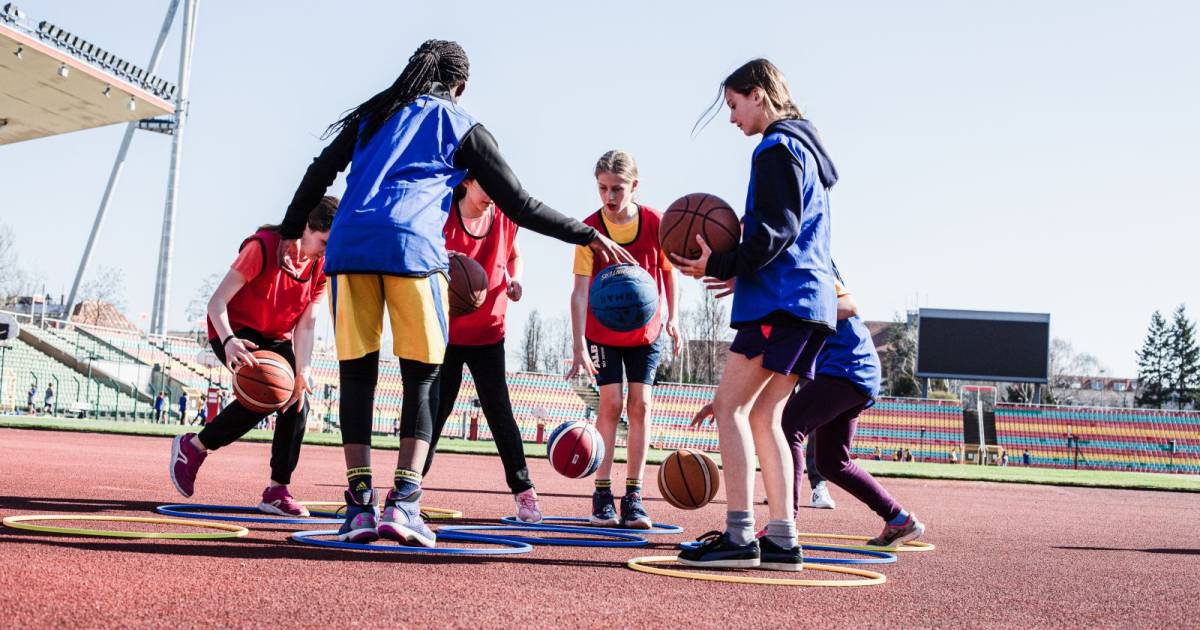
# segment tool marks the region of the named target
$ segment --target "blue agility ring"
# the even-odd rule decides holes
[[[486,536],[490,538],[500,538],[511,541],[537,545],[547,545],[589,547],[642,547],[647,545],[648,541],[640,536],[624,532],[600,531],[590,528],[577,528],[549,525],[509,525],[473,526],[464,525],[440,527],[439,532],[455,533],[480,531],[503,532],[517,532],[516,536],[508,533]],[[575,534],[587,536],[606,536],[614,540],[585,540],[577,538],[560,538],[529,536],[519,535],[523,531],[539,531],[557,533]]]
[[[821,551],[845,553],[866,556],[862,558],[852,558],[830,557],[826,558],[805,556],[803,560],[805,564],[849,565],[889,564],[897,562],[897,558],[895,554],[880,551],[821,545],[805,545],[800,546],[805,551]],[[694,548],[700,543],[694,542],[683,542],[678,545],[680,549],[687,549]]]
[[[223,521],[259,523],[294,524],[321,525],[341,524],[345,518],[299,517],[283,517],[269,515],[253,507],[222,505],[194,504],[169,504],[156,507],[155,512],[163,515],[175,517]],[[310,512],[311,514],[334,515],[332,512]],[[257,516],[239,516],[235,514],[251,514]]]
[[[544,517],[539,525],[551,527],[562,527],[582,529],[592,532],[603,533],[645,535],[678,534],[683,532],[683,528],[675,525],[661,524],[655,524],[652,528],[643,530],[627,528],[609,528],[586,525],[590,520],[585,517],[552,517]],[[501,517],[501,522],[510,525],[528,526],[536,524],[525,523],[512,516]],[[575,523],[581,523],[584,525],[557,525],[556,522]]]
[[[500,537],[449,532],[443,528],[438,531],[439,540],[501,545],[495,549],[440,547],[428,548],[397,545],[382,545],[346,542],[322,539],[323,536],[337,536],[337,530],[312,530],[293,533],[289,538],[298,543],[314,546],[331,548],[392,553],[439,555],[502,555],[528,553],[534,549],[531,545],[511,539]]]

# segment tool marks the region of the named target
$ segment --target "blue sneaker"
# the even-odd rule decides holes
[[[609,489],[598,490],[593,493],[592,502],[592,513],[589,519],[590,525],[605,527],[614,527],[618,526],[619,522],[614,503],[614,496]]]
[[[365,493],[360,497],[356,497],[348,491],[345,492],[346,504],[346,511],[345,520],[338,532],[337,539],[342,542],[363,543],[373,542],[379,538],[377,527],[377,509],[375,505],[373,489]]]
[[[729,540],[727,533],[711,531],[697,539],[701,544],[683,549],[678,556],[678,561],[682,564],[690,566],[717,568],[753,568],[761,566],[760,542],[756,539],[745,545],[736,545]]]
[[[425,522],[421,514],[419,502],[422,491],[416,491],[404,497],[399,497],[395,490],[391,490],[385,499],[383,515],[378,528],[379,535],[404,545],[432,548],[436,546],[436,535]]]
[[[628,493],[622,498],[620,510],[621,514],[621,526],[625,528],[646,530],[651,529],[653,525],[652,521],[644,509],[642,503],[642,499],[639,492],[634,491]]]

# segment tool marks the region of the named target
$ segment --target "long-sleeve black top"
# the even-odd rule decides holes
[[[578,245],[588,245],[599,235],[596,230],[575,219],[568,217],[533,197],[525,190],[500,153],[494,137],[482,124],[476,124],[467,132],[454,155],[455,166],[464,169],[480,183],[499,209],[518,225],[562,241]],[[337,177],[350,163],[357,140],[357,130],[348,128],[342,130],[334,140],[315,158],[307,170],[286,212],[281,232],[285,239],[296,239],[302,234],[309,212],[317,203]]]
[[[800,163],[784,145],[775,145],[761,152],[754,160],[753,205],[754,213],[759,223],[758,228],[735,249],[724,253],[712,252],[704,269],[706,275],[723,280],[752,273],[763,268],[794,243],[801,230],[801,216],[803,169]]]

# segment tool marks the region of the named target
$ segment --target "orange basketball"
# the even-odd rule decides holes
[[[279,354],[265,350],[257,350],[252,353],[258,361],[258,366],[242,365],[235,373],[233,384],[236,399],[246,408],[259,413],[269,413],[279,410],[290,397],[294,388],[294,372],[290,364]]]
[[[719,489],[719,469],[713,460],[702,452],[694,449],[680,449],[666,458],[660,466],[658,477],[659,488],[662,495],[667,502],[680,509],[696,509],[704,506],[714,498]]]
[[[468,314],[479,308],[485,300],[487,291],[488,281],[487,275],[481,265],[472,258],[455,251],[449,251],[450,280],[449,285],[449,309],[451,318]]]
[[[696,235],[702,236],[713,252],[726,252],[735,248],[740,241],[741,227],[737,215],[729,205],[718,197],[704,193],[691,193],[673,202],[664,214],[660,223],[659,234],[660,245],[665,252],[692,259],[700,257],[701,251],[696,241]]]

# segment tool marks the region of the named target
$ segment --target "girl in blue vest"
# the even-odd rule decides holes
[[[731,110],[730,121],[747,136],[763,136],[753,154],[741,243],[729,253],[712,253],[702,238],[696,237],[702,252],[698,259],[671,258],[686,276],[734,280],[731,325],[737,330],[713,404],[719,434],[727,499],[726,532],[703,537],[702,544],[679,554],[680,563],[721,568],[757,567],[796,572],[803,567],[793,516],[793,463],[780,423],[783,406],[798,384],[812,380],[821,346],[835,328],[837,303],[831,259],[828,191],[838,177],[814,129],[794,104],[780,70],[763,58],[744,64],[725,79],[715,109],[724,101]],[[755,453],[761,466],[771,514],[762,543],[755,538],[752,496]]]
[[[508,217],[520,226],[631,263],[633,258],[608,238],[530,197],[507,165],[490,133],[457,103],[467,84],[470,62],[456,42],[429,39],[416,50],[395,82],[357,107],[328,128],[335,137],[309,167],[285,216],[282,233],[286,240],[299,237],[305,213],[348,165],[346,190],[330,236],[326,257],[341,383],[340,416],[348,481],[346,518],[338,536],[343,541],[365,542],[382,536],[403,544],[432,547],[437,539],[420,517],[421,471],[426,460],[433,423],[430,389],[437,377],[447,346],[448,261],[442,232],[454,189],[469,172]],[[385,499],[382,519],[377,516],[371,475],[370,438],[385,306],[393,334],[393,351],[400,360],[403,391],[399,452],[393,487]],[[294,240],[280,245],[280,257],[287,262],[296,256]]]
[[[594,376],[599,392],[596,426],[607,447],[598,469],[589,522],[595,526],[649,529],[653,524],[642,503],[642,480],[650,438],[649,423],[652,416],[652,389],[661,354],[663,329],[672,338],[675,352],[679,349],[678,314],[678,289],[672,267],[661,248],[658,237],[661,216],[658,211],[634,201],[639,182],[636,161],[626,151],[612,150],[602,155],[595,166],[594,173],[603,206],[583,220],[628,249],[655,282],[657,295],[666,294],[668,316],[664,326],[661,299],[658,309],[646,325],[630,331],[616,331],[602,324],[589,309],[590,284],[610,262],[596,259],[588,248],[577,248],[573,270],[575,278],[570,304],[572,317],[573,363],[567,379],[583,374]],[[627,461],[625,490],[621,498],[619,517],[614,505],[611,476],[617,427],[623,407],[628,419]],[[623,381],[628,381],[628,397],[622,395]]]

